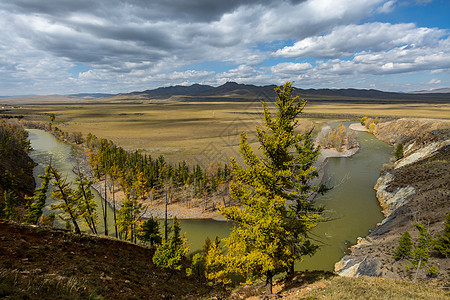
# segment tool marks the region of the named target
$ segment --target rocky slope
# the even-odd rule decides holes
[[[443,232],[443,225],[446,213],[450,213],[450,121],[402,119],[381,124],[375,134],[380,139],[394,145],[404,143],[404,157],[388,166],[384,166],[382,173],[375,187],[385,218],[366,238],[360,239],[358,243],[351,248],[351,254],[345,257],[334,266],[337,273],[344,276],[358,276],[362,275],[379,276],[394,278],[410,278],[413,273],[404,267],[409,264],[406,260],[395,261],[392,254],[393,249],[397,246],[401,234],[407,230],[411,233],[413,240],[417,240],[418,233],[412,223],[419,221],[426,226],[432,235]],[[449,281],[450,260],[433,256],[429,262],[441,270],[437,279],[444,284]],[[424,268],[419,274],[419,278],[425,278],[427,273]]]

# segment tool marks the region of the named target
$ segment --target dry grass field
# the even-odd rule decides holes
[[[257,102],[236,102],[204,103],[165,101],[157,103],[107,103],[94,101],[76,103],[72,102],[21,104],[20,108],[3,111],[1,115],[23,115],[26,120],[48,121],[51,113],[57,114],[55,125],[65,131],[71,132],[78,131],[84,135],[91,133],[103,138],[109,139],[128,150],[141,150],[155,157],[163,155],[173,163],[184,160],[191,164],[199,163],[203,165],[218,161],[228,161],[231,156],[238,156],[239,135],[241,131],[249,131],[249,140],[255,140],[255,125],[262,125],[261,103]],[[446,118],[450,117],[450,104],[431,105],[427,104],[384,104],[328,103],[313,102],[306,106],[305,111],[308,115],[301,122],[300,129],[310,129],[313,125],[316,131],[328,122],[353,116],[355,120],[365,115],[374,116]],[[328,118],[320,118],[323,113]]]

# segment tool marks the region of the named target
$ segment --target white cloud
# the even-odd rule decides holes
[[[419,47],[426,46],[431,47],[437,45],[440,38],[447,34],[445,30],[425,28],[417,28],[413,23],[403,24],[380,23],[376,22],[359,25],[351,25],[339,26],[332,30],[329,34],[322,36],[314,36],[303,39],[297,42],[292,46],[277,50],[273,55],[290,58],[299,57],[332,58],[353,56],[355,52],[363,50],[380,51],[385,51],[395,47],[401,46],[406,44],[412,47]]]
[[[297,75],[304,72],[312,69],[313,68],[311,64],[309,63],[281,63],[276,65],[275,65],[270,68],[272,73],[279,75]]]
[[[243,64],[234,69],[230,69],[229,71],[220,73],[216,75],[216,79],[218,83],[222,84],[228,81],[236,81],[246,83],[246,82],[250,82],[256,77],[261,74],[254,68],[251,66]]]
[[[429,84],[437,84],[441,83],[441,80],[435,78],[431,79],[428,83]]]
[[[397,0],[391,0],[386,2],[377,9],[377,12],[380,13],[389,13],[393,11],[395,7],[396,1]]]

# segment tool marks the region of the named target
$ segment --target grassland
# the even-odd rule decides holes
[[[99,102],[93,101],[76,103],[70,102],[21,104],[21,108],[4,111],[0,115],[23,115],[26,120],[48,121],[50,112],[56,114],[56,125],[64,131],[72,132],[79,131],[85,135],[91,133],[103,138],[109,139],[128,150],[141,150],[154,156],[164,155],[171,163],[185,160],[190,164],[200,163],[204,165],[210,162],[228,161],[231,156],[238,156],[239,135],[241,131],[248,131],[251,142],[254,138],[255,126],[262,124],[261,113],[261,105],[258,101],[252,102],[228,102],[204,103],[168,101],[163,100],[156,102],[120,102]],[[326,122],[346,118],[356,119],[365,116],[447,118],[450,114],[450,104],[371,104],[310,102],[305,109],[305,117],[299,127],[304,130],[313,127],[317,130]]]
[[[316,271],[308,271],[303,273],[299,273],[291,279],[280,279],[275,282],[273,289],[277,296],[276,299],[350,299],[348,300],[362,299],[366,300],[371,299],[437,299],[448,299],[449,293],[447,289],[440,288],[430,281],[426,281],[414,283],[406,280],[397,280],[378,277],[366,277],[350,278],[337,276],[330,272]],[[252,286],[242,287],[232,294],[231,299],[263,299],[264,288],[264,283],[262,282]]]

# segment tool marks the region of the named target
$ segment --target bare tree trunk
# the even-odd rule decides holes
[[[104,220],[104,225],[105,229],[104,230],[105,236],[108,236],[107,216],[107,204],[108,206],[107,199],[107,179],[106,166],[105,169],[105,183],[104,190],[105,188],[104,203],[104,210],[103,214]]]
[[[266,276],[266,296],[271,295],[272,293],[272,279],[273,275],[271,271],[269,271],[271,270],[267,271]]]
[[[118,237],[118,231],[117,227],[116,212],[115,198],[114,183],[114,178],[112,181],[112,191],[113,207],[114,219],[115,235],[117,239]]]
[[[419,270],[420,270],[421,263],[421,259],[420,258],[418,265],[415,275],[414,280],[414,284],[416,282]]]
[[[164,224],[165,238],[166,242],[168,239],[168,227],[167,212],[168,198],[167,191],[167,187],[166,187],[165,204],[165,219]]]
[[[287,272],[287,278],[293,278],[295,270],[295,268],[294,270],[295,264],[293,263],[288,267]]]

